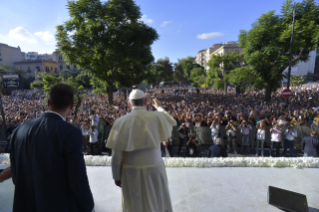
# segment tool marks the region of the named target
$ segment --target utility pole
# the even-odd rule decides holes
[[[288,74],[287,85],[287,89],[289,89],[290,85],[291,67],[292,69],[292,55],[293,39],[294,33],[295,17],[296,3],[294,2],[293,18],[292,31],[290,45],[290,50],[289,63]],[[286,98],[286,104],[288,107],[289,102],[288,98]]]

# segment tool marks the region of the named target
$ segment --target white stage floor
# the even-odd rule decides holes
[[[253,168],[247,167],[243,168],[231,167],[226,167],[222,168],[167,168],[170,191],[174,212],[232,212],[236,211],[249,212],[261,212],[282,211],[267,204],[267,191],[269,185],[289,190],[307,195],[309,212],[319,212],[319,169],[313,169],[307,168],[303,169],[285,168]],[[96,212],[121,212],[121,192],[119,188],[115,186],[112,177],[110,167],[87,167],[88,175],[96,206]],[[13,193],[14,187],[10,179],[0,185],[0,212],[12,212]],[[0,165],[0,169],[7,166]]]

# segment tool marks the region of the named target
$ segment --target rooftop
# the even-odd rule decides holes
[[[38,59],[36,60],[26,60],[13,63],[15,64],[30,63],[47,62],[55,63],[56,65],[56,61],[43,59]]]

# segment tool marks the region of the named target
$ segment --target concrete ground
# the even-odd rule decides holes
[[[263,212],[282,211],[267,204],[267,191],[269,185],[296,192],[301,193],[306,195],[310,212],[319,212],[319,182],[318,184],[319,169],[270,168],[252,168],[248,167],[242,168],[238,167],[223,167],[219,168],[166,168],[167,172],[171,197],[174,211],[177,212],[210,212],[214,211],[221,212],[231,212],[235,211],[250,212]],[[95,201],[97,212],[121,212],[121,190],[115,186],[111,176],[111,167],[87,167],[90,184]],[[7,212],[12,211],[12,206],[14,187],[10,179],[0,185],[0,212]],[[0,165],[0,169],[6,168],[6,165]]]

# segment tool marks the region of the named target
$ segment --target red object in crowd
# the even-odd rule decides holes
[[[292,91],[289,89],[284,89],[282,95],[284,98],[288,98],[292,95]]]

